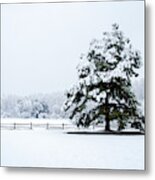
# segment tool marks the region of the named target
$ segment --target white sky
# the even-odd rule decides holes
[[[71,3],[25,4],[3,4],[1,8],[1,86],[2,94],[10,94],[25,95],[37,93],[50,93],[63,90],[68,89],[76,82],[77,76],[76,69],[81,53],[86,53],[90,42],[93,38],[100,38],[103,31],[107,31],[111,30],[111,24],[116,22],[120,25],[120,29],[131,39],[133,45],[142,52],[142,57],[144,57],[144,1],[127,1],[125,2],[111,2]],[[143,78],[143,70],[141,70],[142,74],[141,75]]]

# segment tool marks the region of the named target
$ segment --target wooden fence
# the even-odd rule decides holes
[[[21,129],[28,129],[26,130],[30,129],[30,130],[38,128],[43,128],[48,130],[51,129],[64,129],[73,128],[76,126],[72,124],[67,124],[63,123],[59,124],[47,123],[31,123],[33,122],[27,123],[19,123],[13,122],[15,123],[1,123],[1,129],[8,129],[12,130]]]

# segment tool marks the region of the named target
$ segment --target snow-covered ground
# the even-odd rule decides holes
[[[115,169],[137,169],[141,170],[144,169],[144,136],[140,135],[135,136],[104,135],[85,135],[67,134],[62,131],[64,130],[48,130],[41,128],[43,129],[25,130],[1,130],[1,160],[2,166],[30,167],[40,167],[73,168],[92,168]]]

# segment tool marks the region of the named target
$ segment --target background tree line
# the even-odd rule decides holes
[[[48,94],[44,95],[42,94],[26,96],[23,97],[11,95],[7,96],[3,96],[1,99],[1,117],[4,118],[37,118],[35,119],[42,118],[66,118],[67,114],[61,108],[64,101],[64,97],[63,93],[54,93],[52,94]]]

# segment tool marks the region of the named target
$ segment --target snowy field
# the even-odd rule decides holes
[[[73,168],[87,168],[120,169],[136,169],[140,170],[144,169],[144,136],[142,135],[133,136],[129,135],[124,136],[114,135],[83,135],[67,134],[62,130],[48,130],[41,128],[31,130],[1,130],[1,160],[2,166],[30,167],[40,167]]]

